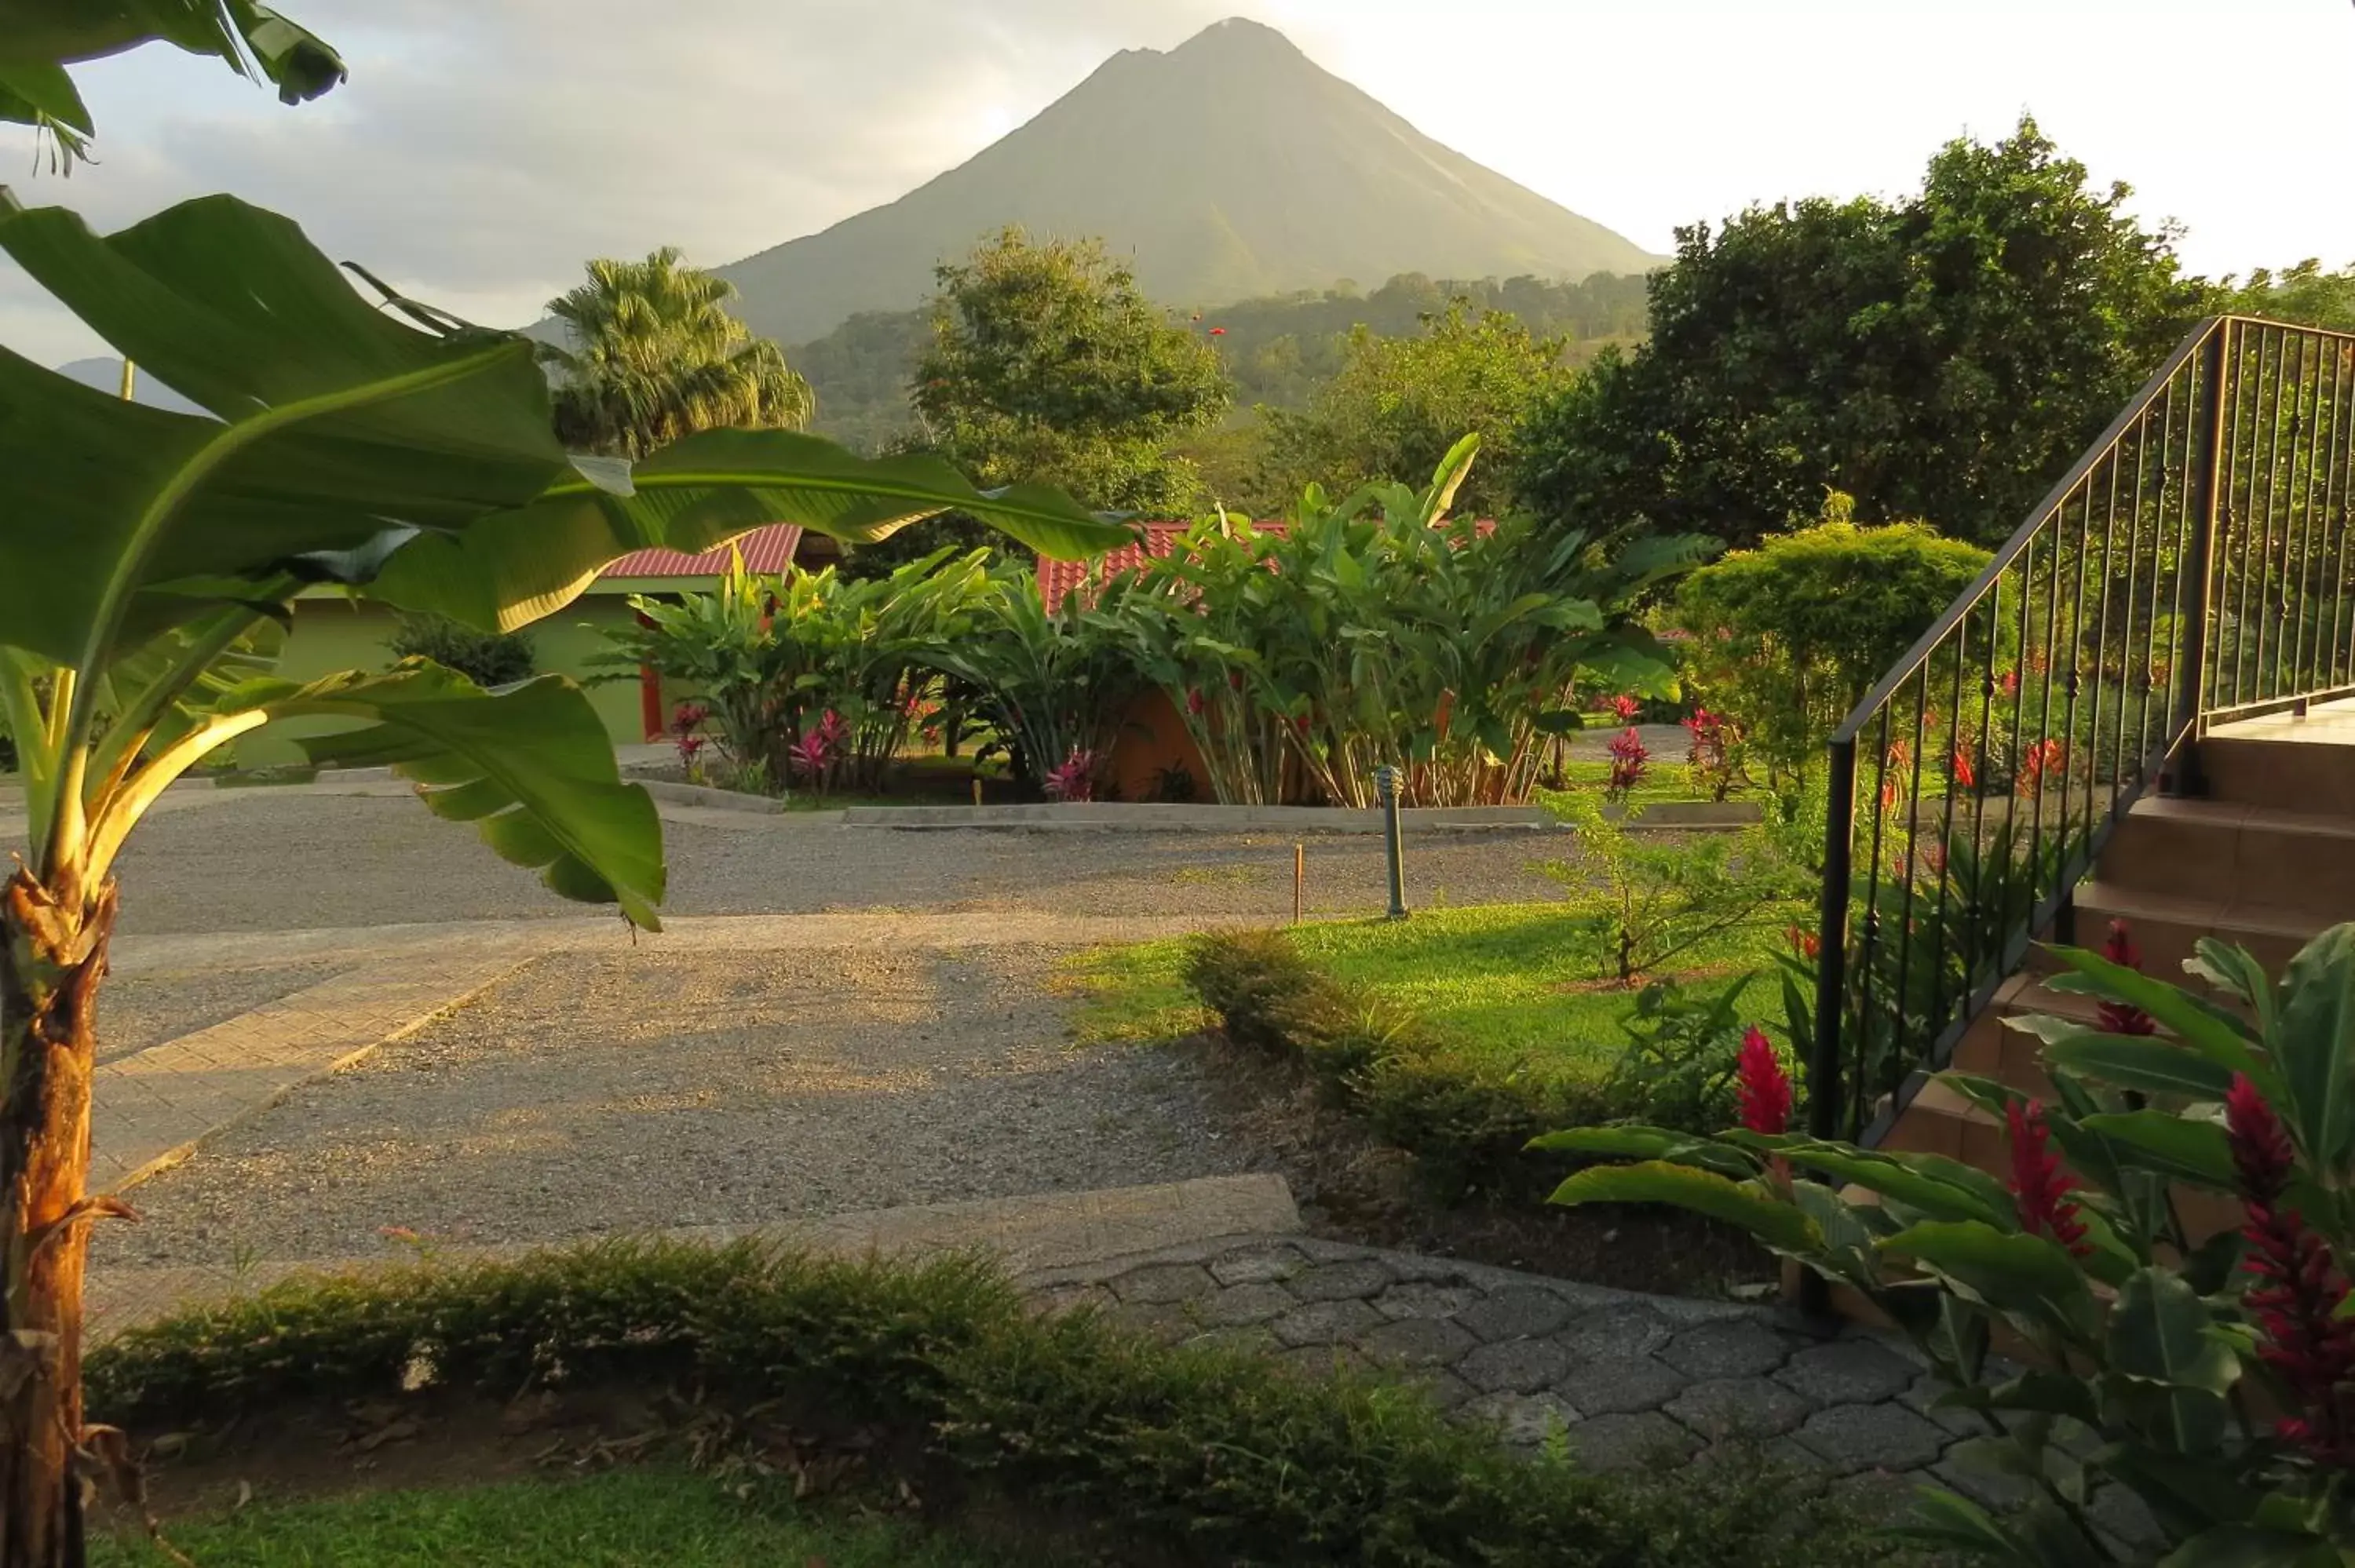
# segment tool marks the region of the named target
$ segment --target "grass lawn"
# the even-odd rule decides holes
[[[1417,1012],[1455,1051],[1550,1076],[1590,1080],[1606,1070],[1625,1042],[1617,1022],[1632,1004],[1629,991],[1596,988],[1594,949],[1576,933],[1577,914],[1567,905],[1478,906],[1419,912],[1404,923],[1376,919],[1305,925],[1294,929],[1301,951],[1341,977]],[[1207,1017],[1179,978],[1187,942],[1180,938],[1097,950],[1072,960],[1061,979],[1065,991],[1082,999],[1074,1020],[1075,1033],[1084,1043],[1169,1038],[1202,1028]],[[1748,969],[1756,971],[1744,1001],[1775,1033],[1782,1011],[1771,961],[1783,946],[1785,919],[1777,917],[1723,935],[1677,959],[1677,969],[1702,971],[1719,984]]]
[[[1682,757],[1666,758],[1655,754],[1629,798],[1637,804],[1702,801],[1711,799],[1707,792],[1694,788],[1690,782],[1689,770]],[[1606,760],[1571,760],[1563,766],[1564,785],[1572,789],[1603,791],[1609,783],[1612,765]],[[1754,799],[1757,792],[1737,787],[1728,798],[1732,800]]]
[[[389,1491],[299,1502],[255,1503],[224,1519],[173,1521],[165,1537],[207,1568],[632,1568],[695,1563],[699,1568],[797,1568],[820,1562],[827,1568],[1015,1568],[1016,1557],[898,1522],[829,1520],[793,1503],[787,1485],[763,1482],[745,1499],[715,1477],[654,1467],[557,1481],[512,1481],[453,1490]],[[95,1568],[151,1568],[168,1560],[145,1542],[99,1539],[91,1556]]]

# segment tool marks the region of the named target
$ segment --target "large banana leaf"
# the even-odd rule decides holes
[[[622,782],[604,727],[578,685],[553,674],[490,694],[427,660],[410,659],[382,674],[343,673],[304,685],[272,678],[247,682],[226,692],[214,705],[217,724],[247,727],[282,719],[330,717],[353,721],[348,728],[296,740],[314,763],[338,766],[387,766],[416,783],[426,807],[447,821],[474,822],[485,842],[510,863],[539,870],[546,885],[566,898],[616,904],[634,924],[655,929],[665,884],[659,819],[645,788]]]
[[[0,189],[0,248],[112,345],[215,416],[178,416],[107,397],[0,350],[0,464],[13,493],[0,521],[0,640],[64,665],[97,664],[130,623],[147,636],[217,609],[221,583],[294,576],[362,582],[414,550],[383,590],[399,603],[506,627],[560,607],[612,558],[646,545],[700,549],[768,522],[790,521],[858,540],[950,508],[963,509],[1050,555],[1077,556],[1125,541],[1129,531],[1050,491],[1021,487],[986,495],[937,462],[860,460],[815,438],[776,432],[719,431],[679,443],[644,465],[569,458],[551,435],[548,389],[526,339],[500,333],[423,333],[370,307],[290,221],[226,196],[198,198],[105,238],[61,208],[26,209]],[[215,585],[212,596],[185,591],[189,578]]]

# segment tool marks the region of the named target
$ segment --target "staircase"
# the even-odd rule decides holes
[[[2180,967],[2204,935],[2246,948],[2273,974],[2320,929],[2355,918],[2355,701],[2343,700],[2295,713],[2220,725],[2195,743],[2203,797],[2149,795],[2133,802],[2101,851],[2094,874],[2077,884],[2069,913],[2075,942],[2098,948],[2113,920],[2125,921],[2147,974],[2190,984]],[[2006,980],[1953,1051],[1952,1067],[1998,1080],[2030,1097],[2050,1100],[2052,1090],[2038,1062],[2041,1041],[2005,1023],[2007,1018],[2046,1013],[2096,1024],[2092,1000],[2046,989],[2033,966]],[[1880,1141],[1890,1150],[1939,1153],[2000,1172],[2006,1154],[2001,1121],[1940,1082],[1922,1086]]]
[[[2000,1173],[2008,1160],[2001,1123],[1934,1078],[1952,1067],[2049,1098],[2037,1041],[2005,1020],[2043,1012],[2094,1022],[2092,1002],[2047,989],[2045,942],[2101,947],[2113,919],[2125,922],[2146,972],[2174,983],[2203,935],[2245,948],[2272,973],[2323,927],[2355,917],[2355,336],[2228,316],[2197,327],[1949,609],[1849,716],[1832,738],[1808,1117],[1814,1136],[1947,1155]]]

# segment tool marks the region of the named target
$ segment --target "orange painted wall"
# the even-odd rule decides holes
[[[1158,799],[1164,768],[1183,767],[1194,779],[1193,801],[1209,804],[1215,800],[1201,757],[1167,695],[1156,688],[1139,695],[1129,706],[1113,743],[1108,782],[1116,799],[1125,801],[1153,801]]]

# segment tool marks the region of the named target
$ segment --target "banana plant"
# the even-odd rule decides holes
[[[199,198],[104,238],[62,208],[27,209],[0,188],[0,249],[117,350],[207,411],[178,415],[104,396],[0,348],[0,694],[20,757],[26,842],[0,893],[0,1568],[74,1561],[80,1533],[69,1462],[85,1442],[79,1392],[81,1284],[88,1224],[123,1206],[86,1188],[97,995],[118,905],[114,869],[130,836],[165,789],[221,747],[280,720],[311,720],[299,743],[316,763],[391,766],[439,817],[471,823],[491,849],[570,898],[614,904],[632,923],[654,927],[665,885],[658,821],[645,789],[622,783],[602,726],[577,686],[552,675],[489,693],[424,661],[308,682],[224,677],[222,661],[314,584],[506,630],[562,608],[613,558],[645,546],[702,551],[759,525],[785,521],[858,542],[954,507],[1052,556],[1082,556],[1131,537],[1054,491],[1018,485],[985,493],[937,461],[862,460],[813,436],[715,429],[635,463],[568,455],[553,438],[549,396],[528,340],[471,327],[419,305],[374,309],[290,221],[228,197]]]
[[[1745,1045],[1740,1073],[1743,1127],[1713,1139],[1637,1126],[1575,1128],[1539,1138],[1532,1146],[1604,1160],[1565,1180],[1553,1202],[1668,1202],[1747,1229],[1768,1248],[1866,1299],[1914,1340],[1947,1388],[1939,1404],[1985,1425],[1949,1457],[2020,1484],[2026,1500],[1999,1517],[1957,1493],[1926,1489],[1912,1535],[1943,1550],[2017,1568],[2068,1568],[2151,1560],[2103,1531],[2094,1489],[2113,1484],[2135,1494],[2170,1539],[2163,1568],[2339,1568],[2355,1558],[2355,1303],[2347,1275],[2355,1222],[2355,923],[2327,929],[2290,959],[2276,985],[2246,952],[2204,938],[2185,968],[2207,989],[2194,992],[2144,975],[2122,924],[2101,953],[2060,947],[2052,990],[2095,999],[2093,1021],[2041,1016],[2015,1024],[2042,1040],[2051,1105],[1970,1074],[1944,1076],[2005,1125],[2009,1154],[2003,1177],[1940,1156],[1861,1148],[1788,1133],[1793,1090],[1763,1034]],[[2235,1223],[2200,1229],[2188,1190],[2238,1201]]]

